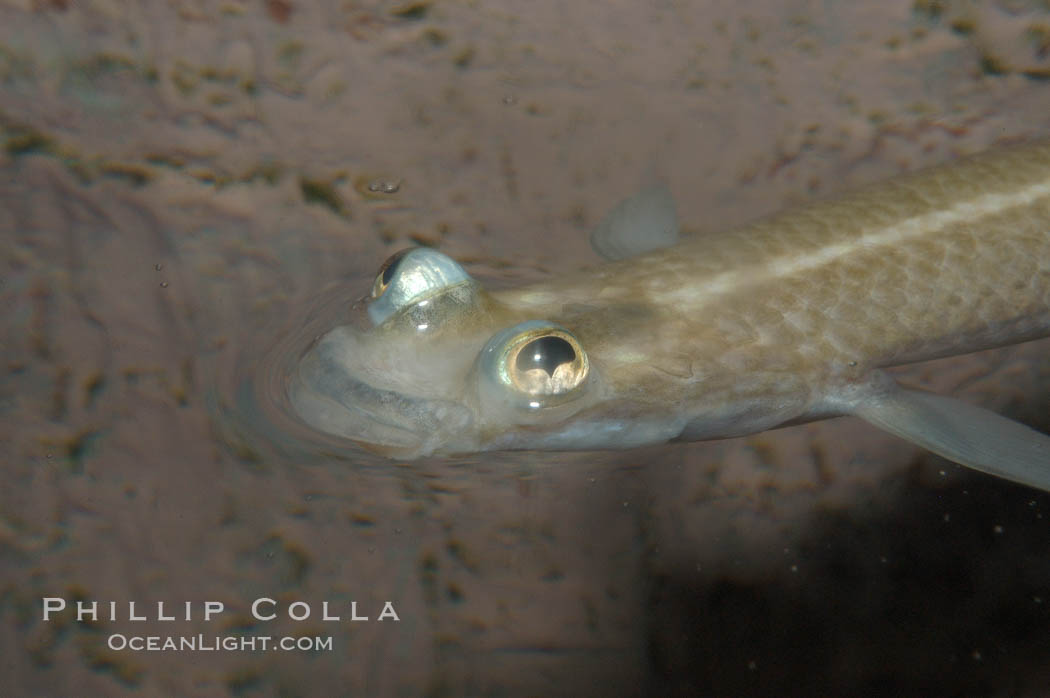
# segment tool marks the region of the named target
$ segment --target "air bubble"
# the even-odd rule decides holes
[[[388,180],[374,180],[368,184],[368,190],[373,193],[392,194],[398,192],[401,186],[401,181],[399,180],[394,181]]]

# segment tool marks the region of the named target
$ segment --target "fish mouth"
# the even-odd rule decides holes
[[[451,438],[463,438],[472,431],[474,413],[464,405],[450,400],[415,395],[376,386],[358,376],[355,363],[359,347],[353,332],[326,335],[305,353],[291,375],[287,389],[292,408],[301,420],[318,431],[348,439],[368,450],[389,456],[411,458],[447,450]]]

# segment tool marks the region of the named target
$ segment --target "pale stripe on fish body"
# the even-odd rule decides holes
[[[962,401],[898,387],[880,368],[1016,343],[1050,335],[1050,143],[1036,143],[981,155],[796,209],[726,233],[697,235],[679,243],[674,203],[666,187],[656,181],[616,207],[591,236],[596,249],[617,261],[523,288],[488,293],[455,262],[435,250],[418,248],[388,260],[356,322],[335,328],[310,348],[289,382],[289,397],[300,417],[315,428],[398,458],[504,449],[570,449],[625,448],[677,439],[696,440],[745,435],[788,424],[850,413],[961,464],[1050,491],[1050,437]]]

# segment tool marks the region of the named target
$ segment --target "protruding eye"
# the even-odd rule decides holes
[[[380,268],[373,285],[368,312],[374,324],[378,325],[399,311],[452,288],[473,280],[454,260],[435,250],[426,248],[410,248],[394,254]]]
[[[586,381],[589,371],[589,361],[578,340],[565,329],[547,322],[529,321],[500,332],[489,341],[482,353],[482,371],[523,400],[527,406],[535,408],[548,404],[552,398],[569,395]]]

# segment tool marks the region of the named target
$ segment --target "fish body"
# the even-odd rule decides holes
[[[844,196],[815,203],[727,232],[697,235],[675,243],[678,224],[667,189],[655,183],[617,207],[595,232],[595,247],[618,260],[530,286],[488,293],[453,261],[433,250],[419,250],[391,259],[354,323],[335,328],[307,351],[288,385],[298,416],[316,428],[399,458],[501,449],[574,449],[625,448],[666,441],[734,437],[794,423],[851,413],[965,465],[1050,490],[1050,437],[958,400],[900,388],[879,369],[1050,336],[1050,143],[1037,143],[977,156],[934,169],[902,176]]]

